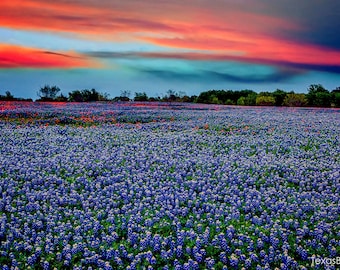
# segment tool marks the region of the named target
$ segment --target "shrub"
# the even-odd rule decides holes
[[[284,107],[285,106],[292,107],[300,107],[305,106],[309,103],[308,102],[306,98],[306,95],[304,94],[288,93],[290,94],[287,94],[283,102]]]
[[[271,106],[275,105],[275,98],[271,96],[266,96],[260,95],[256,97],[256,105],[259,106]]]

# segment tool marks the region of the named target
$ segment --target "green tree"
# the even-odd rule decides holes
[[[12,95],[10,91],[6,91],[5,94],[7,96],[5,96],[7,100],[14,100],[14,96]]]
[[[261,92],[257,95],[256,100],[256,105],[259,106],[274,106],[275,104],[275,99],[270,92]]]
[[[331,91],[331,100],[332,106],[336,107],[340,107],[340,87],[337,87],[337,88]]]
[[[247,99],[243,96],[241,96],[237,101],[237,105],[239,105],[244,106],[245,104],[245,99]]]
[[[211,97],[210,95],[209,103],[214,104],[222,104],[222,100],[221,102],[218,97],[216,95],[212,95]]]
[[[190,97],[187,95],[183,95],[185,96],[181,96],[180,101],[182,102],[189,103],[187,102],[192,102]]]
[[[197,103],[209,103],[210,95],[211,97],[212,90],[207,91],[201,92],[197,98]]]
[[[105,93],[105,94],[100,93],[96,90],[93,88],[90,90],[86,89],[80,90],[75,90],[69,93],[69,99],[70,101],[79,102],[88,102],[103,101],[108,100],[108,94]]]
[[[87,102],[91,101],[91,94],[92,94],[90,90],[86,89],[82,90],[81,92],[83,99],[84,102]]]
[[[14,98],[14,97],[11,93],[10,91],[6,91],[5,94],[6,95],[0,95],[0,100],[9,101],[16,100],[16,98]]]
[[[278,106],[282,106],[285,98],[287,94],[285,91],[278,89],[272,93],[272,95],[275,99],[275,104],[273,105]]]
[[[59,102],[64,102],[68,101],[68,98],[61,93],[61,94],[54,99]]]
[[[331,105],[331,94],[328,92],[320,92],[316,93],[314,105],[320,107],[330,107]]]
[[[292,107],[302,107],[307,105],[308,103],[307,99],[305,94],[288,93],[285,98],[283,102],[284,107],[285,106]]]
[[[37,94],[40,98],[41,101],[53,101],[56,97],[59,92],[60,92],[60,88],[56,86],[52,86],[46,85],[43,87],[41,87]]]
[[[331,96],[330,92],[326,89],[320,84],[311,84],[308,89],[308,93],[306,96],[308,103],[309,106],[324,107],[329,107],[331,104]]]
[[[135,101],[148,101],[148,97],[146,93],[144,92],[135,92],[134,102]]]
[[[167,92],[166,96],[164,98],[165,101],[173,102],[179,99],[179,97],[177,93],[175,93],[177,92],[171,89],[170,88]]]
[[[74,102],[83,102],[83,98],[82,94],[80,90],[75,90],[69,93],[69,101]]]
[[[223,103],[226,105],[235,105],[235,103],[232,99],[228,99]]]
[[[191,95],[189,98],[189,102],[197,103],[198,96],[194,95]]]
[[[125,90],[121,91],[121,96],[117,98],[121,101],[130,101],[130,98],[129,98],[131,94],[131,91],[129,90]]]
[[[107,92],[101,93],[103,92],[99,93],[98,100],[99,101],[109,101],[109,96],[110,96]]]
[[[251,92],[253,93],[250,93],[245,96],[243,96],[239,97],[236,103],[237,105],[248,106],[252,106],[256,105],[256,101],[257,95],[255,92]]]
[[[253,93],[249,93],[245,98],[245,105],[248,106],[252,106],[256,105],[256,101],[257,95],[254,91]]]

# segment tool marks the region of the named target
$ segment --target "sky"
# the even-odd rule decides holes
[[[310,84],[321,84],[330,91],[340,85],[340,1],[336,0],[174,0],[100,0],[0,0],[0,94],[10,91],[15,97],[37,98],[37,91],[46,84],[58,86],[66,96],[70,91],[95,88],[99,92],[106,92],[112,97],[121,95],[123,91],[130,91],[132,99],[135,92],[145,92],[150,96],[163,96],[169,89],[189,95],[197,95],[201,92],[212,89],[229,89],[234,90],[251,89],[257,92],[281,89],[287,91],[306,92]]]

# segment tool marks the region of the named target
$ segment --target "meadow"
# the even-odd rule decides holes
[[[166,103],[61,103],[1,102],[0,107],[0,263],[3,269],[141,269],[292,269],[335,269],[340,266],[335,263],[340,255],[340,109],[253,107]],[[315,263],[315,259],[326,259],[326,261]]]

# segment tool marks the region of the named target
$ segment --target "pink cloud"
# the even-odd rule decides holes
[[[92,61],[90,61],[81,56],[74,53],[66,52],[54,52],[44,51],[32,48],[28,48],[19,46],[15,46],[4,44],[0,44],[0,68],[76,68],[93,67],[97,65]]]

